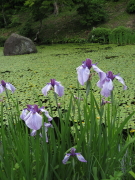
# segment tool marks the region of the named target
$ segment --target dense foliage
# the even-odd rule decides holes
[[[65,0],[1,0],[0,5],[0,13],[1,11],[0,18],[0,27],[4,27],[8,26],[11,22],[9,22],[8,16],[14,15],[15,14],[19,12],[17,11],[25,11],[25,10],[29,11],[29,16],[32,12],[32,15],[35,21],[39,20],[40,21],[45,18],[53,12],[57,14],[59,11],[59,7],[63,6],[64,5],[68,6],[73,5],[73,4],[72,0],[69,1]]]
[[[75,0],[66,1],[68,0],[21,0],[11,1],[7,0],[5,1],[1,1],[0,6],[1,13],[0,18],[0,27],[5,27],[9,25],[9,24],[16,25],[13,21],[18,21],[16,20],[12,20],[10,16],[16,13],[21,10],[23,11],[27,9],[28,12],[29,10],[29,17],[31,13],[32,14],[32,18],[36,21],[40,21],[41,25],[42,24],[42,20],[48,16],[49,15],[53,13],[56,15],[59,13],[59,9],[61,9],[66,6],[66,7],[75,8],[73,7],[79,4],[79,6],[77,9],[78,13],[82,16],[82,24],[85,25],[89,26],[91,25],[95,25],[102,22],[106,20],[106,14],[104,8],[103,10],[103,5],[102,1],[92,0],[91,1],[85,0],[81,1]]]
[[[94,28],[90,33],[88,39],[89,42],[100,43],[107,44],[109,43],[121,45],[130,44],[134,44],[135,42],[135,35],[134,31],[133,31],[129,28],[127,28],[123,26],[118,26],[118,27],[111,30],[107,28]]]
[[[133,42],[134,44],[135,40],[134,41],[135,37],[135,33],[132,32],[130,28],[127,28],[123,26],[119,26],[119,27],[113,29],[110,36],[110,42],[112,43],[116,43],[120,45],[127,44],[129,44]]]
[[[97,1],[93,0],[85,0],[85,1],[80,3],[80,5],[77,10],[79,15],[81,15],[82,16],[81,23],[86,26],[94,26],[101,23],[106,21],[107,20],[107,16],[106,12],[103,7],[103,3],[104,2],[100,1],[100,4],[98,0]]]
[[[128,3],[127,8],[127,12],[130,13],[135,13],[135,0],[130,0]]]
[[[32,39],[33,35],[34,37],[34,32],[32,28],[32,21],[33,20],[29,19],[24,23],[23,27],[22,25],[19,31],[19,35],[20,33],[23,37],[24,36],[28,37]]]
[[[63,42],[61,43],[70,42],[86,42],[87,40],[86,38],[82,39],[77,38],[79,37],[68,38],[70,37],[65,37],[62,39],[55,40],[57,39],[54,32],[55,39],[51,37],[40,37],[43,27],[45,28],[46,24],[42,22],[48,17],[48,16],[53,17],[57,16],[61,11],[65,11],[65,9],[72,10],[76,12],[76,16],[71,18],[80,20],[79,21],[79,27],[83,27],[80,25],[87,26],[85,27],[91,29],[91,27],[95,26],[95,27],[105,21],[108,20],[107,9],[104,9],[105,5],[106,2],[106,5],[108,0],[103,0],[102,1],[96,0],[82,0],[84,1],[78,0],[24,0],[14,0],[16,1],[10,0],[2,0],[0,3],[0,11],[1,9],[0,18],[0,28],[12,28],[17,27],[17,32],[22,35],[29,37],[37,42],[42,43]],[[134,1],[130,0],[127,6],[131,8],[129,9],[133,9],[134,5]],[[93,42],[97,42],[97,39],[93,39]],[[58,27],[58,32],[61,28],[62,27]],[[109,0],[110,1],[116,1],[114,0]],[[56,34],[58,33],[57,31]],[[100,38],[103,39],[105,38]]]
[[[98,43],[96,42],[101,43],[109,43],[109,36],[111,32],[111,30],[107,28],[102,28],[98,27],[100,28],[95,28],[90,32],[88,40],[90,42]]]
[[[118,2],[120,0],[105,0],[108,1]]]
[[[17,13],[21,10],[25,1],[26,0],[1,0],[0,3],[0,13],[1,11],[0,16],[0,28],[7,27],[11,22],[12,24],[11,19],[11,15],[13,15]]]

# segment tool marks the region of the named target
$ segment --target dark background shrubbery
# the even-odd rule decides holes
[[[0,14],[0,28],[4,28],[8,27],[8,26],[11,22],[10,16],[8,15],[5,16],[6,20],[6,23],[8,24],[5,24],[2,14]]]
[[[127,8],[128,9],[126,9],[128,13],[135,13],[135,0],[130,0],[128,3]]]
[[[97,27],[99,28],[94,28],[89,35],[88,40],[89,42],[98,43],[109,43],[109,36],[111,32],[111,30],[107,28],[103,28]]]
[[[90,33],[88,38],[88,42],[99,43],[106,44],[111,43],[121,45],[130,44],[134,44],[135,42],[135,35],[134,31],[133,31],[129,28],[127,28],[123,26],[119,26],[119,27],[112,29],[112,30],[107,28],[103,28],[97,27],[99,28],[94,28]]]
[[[0,47],[3,47],[5,42],[7,38],[2,36],[0,36]]]
[[[38,44],[67,43],[86,43],[87,41],[95,43],[97,42],[102,43],[115,43],[122,42],[124,37],[128,43],[132,41],[127,41],[127,39],[131,39],[131,35],[133,38],[133,31],[132,34],[129,30],[118,26],[125,26],[135,29],[134,21],[133,17],[135,17],[135,0],[77,0],[60,0],[56,1],[50,0],[36,0],[32,1],[28,0],[2,0],[0,3],[0,37],[6,36],[6,39],[12,33],[14,32],[19,34],[30,38]],[[53,3],[56,2],[59,9],[58,14],[54,13],[54,8]]]
[[[80,5],[77,10],[79,15],[81,15],[81,18],[82,16],[80,23],[81,21],[82,25],[89,27],[94,26],[100,23],[102,23],[106,21],[108,16],[107,15],[106,11],[104,9],[102,1],[101,0],[99,4],[99,1],[89,1],[89,0],[85,2]]]
[[[19,33],[20,35],[28,37],[32,39],[33,38],[35,34],[33,29],[32,26],[32,19],[28,19],[21,27],[19,31]]]

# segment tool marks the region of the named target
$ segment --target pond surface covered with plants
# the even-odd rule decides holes
[[[126,91],[123,91],[123,86],[116,80],[114,80],[114,89],[113,93],[119,105],[121,113],[120,115],[121,121],[129,114],[135,109],[135,88],[134,90],[135,83],[134,76],[135,70],[134,66],[135,62],[135,49],[134,45],[127,45],[123,46],[111,45],[89,44],[60,44],[56,45],[46,45],[37,47],[39,53],[33,54],[22,55],[12,56],[4,56],[2,46],[0,49],[0,69],[1,79],[14,85],[17,89],[14,94],[14,97],[18,99],[19,103],[20,111],[25,108],[27,104],[37,104],[37,99],[34,94],[35,91],[42,102],[42,105],[48,108],[50,100],[53,104],[53,93],[49,91],[49,99],[41,93],[41,89],[52,79],[57,79],[55,80],[60,81],[65,88],[65,96],[61,97],[60,104],[66,107],[66,103],[70,98],[71,92],[77,96],[77,91],[79,87],[81,94],[84,94],[86,87],[84,86],[78,85],[77,78],[76,68],[81,65],[82,61],[86,61],[86,58],[90,58],[93,63],[98,63],[98,67],[104,71],[104,72],[111,71],[115,74],[120,73],[120,76],[123,77],[128,88]],[[97,74],[91,68],[92,78],[92,87],[97,101],[101,99],[100,92],[100,88],[97,87],[96,84],[99,78]],[[129,126],[135,127],[134,123],[135,117],[132,117],[132,119],[129,123]],[[4,92],[1,96],[1,99],[5,97]],[[54,103],[53,108],[54,113],[56,108]]]

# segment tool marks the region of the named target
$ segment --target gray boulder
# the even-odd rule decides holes
[[[23,36],[13,33],[5,42],[4,45],[4,51],[3,51],[5,56],[16,55],[28,54],[33,53],[37,53],[37,50],[35,45],[32,40]]]

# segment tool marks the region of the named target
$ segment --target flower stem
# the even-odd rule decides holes
[[[86,97],[88,97],[89,93],[92,88],[91,87],[91,81],[89,79],[86,84]]]

